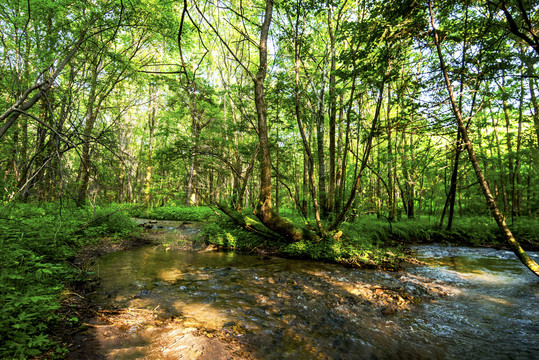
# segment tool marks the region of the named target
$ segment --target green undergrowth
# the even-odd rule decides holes
[[[276,242],[269,244],[267,240],[238,226],[230,219],[226,218],[222,218],[214,222],[208,223],[202,230],[201,235],[208,244],[212,244],[227,249],[250,252],[257,248],[268,247],[272,246],[276,243],[280,242],[278,238]]]
[[[263,238],[236,225],[228,218],[210,223],[203,229],[202,234],[207,242],[223,248],[236,250],[249,253],[266,252],[292,257],[342,263],[350,266],[395,269],[404,257],[402,247],[409,244],[438,242],[448,244],[474,246],[505,247],[505,242],[496,224],[490,217],[462,217],[455,220],[451,231],[439,227],[435,220],[426,218],[419,220],[403,220],[390,223],[386,220],[373,217],[364,217],[341,225],[342,235],[335,238],[335,234],[330,234],[319,242],[300,241],[293,243],[288,243],[276,235],[274,239]],[[519,218],[510,227],[517,238],[526,249],[539,250],[538,220],[531,218]],[[302,226],[309,226],[299,217],[285,211],[280,214]],[[245,213],[247,223],[257,223],[257,219]]]
[[[157,220],[166,220],[189,221],[198,221],[196,222],[210,221],[216,217],[215,212],[210,207],[204,206],[195,207],[175,206],[164,206],[160,207],[147,208],[139,207],[134,207],[129,210],[130,215],[134,217],[145,218]]]
[[[353,223],[344,225],[348,232],[356,232],[372,239],[386,244],[391,243],[405,244],[416,243],[440,243],[481,247],[505,247],[506,243],[493,219],[485,216],[469,216],[455,219],[451,230],[447,230],[446,227],[440,228],[437,219],[423,218],[419,220],[403,220],[390,223],[386,220],[373,217],[360,218]],[[526,250],[539,250],[539,219],[522,217],[508,224],[515,237]]]
[[[276,235],[273,239],[268,239],[243,229],[235,224],[232,220],[225,218],[209,224],[203,229],[201,234],[208,243],[227,249],[250,253],[260,252],[290,257],[340,263],[356,267],[374,267],[396,269],[398,263],[402,258],[402,253],[394,246],[387,246],[377,241],[352,233],[347,233],[337,238],[328,236],[318,242],[302,241],[290,243]],[[253,216],[247,216],[247,224],[258,222]]]
[[[74,318],[66,319],[59,310],[61,305],[62,293],[66,286],[83,278],[85,274],[71,266],[68,260],[72,258],[81,247],[95,242],[97,238],[105,236],[117,239],[127,236],[135,229],[135,225],[126,214],[113,205],[102,207],[87,207],[79,208],[51,203],[39,205],[12,203],[6,203],[0,210],[0,308],[0,359],[26,359],[38,356],[50,358],[61,358],[67,350],[51,336],[51,328],[64,324],[76,326],[78,319]]]

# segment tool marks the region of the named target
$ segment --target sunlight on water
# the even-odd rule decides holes
[[[121,335],[112,343],[104,334],[100,339],[110,358],[135,359],[139,358],[160,359],[174,351],[183,351],[193,359],[209,344],[197,332],[203,330],[232,336],[234,340],[250,349],[255,358],[309,360],[317,357],[331,359],[476,359],[539,358],[539,316],[537,310],[539,299],[539,284],[509,252],[490,249],[472,249],[453,247],[426,246],[418,248],[418,257],[429,265],[398,273],[351,269],[331,264],[274,258],[266,260],[251,256],[219,252],[193,252],[146,247],[104,256],[97,265],[103,288],[96,295],[101,301],[121,310],[115,317],[123,326]],[[140,322],[137,316],[149,319],[168,319],[182,325],[163,329]],[[131,346],[135,350],[128,357],[122,351]],[[417,304],[409,300],[426,296],[426,300]],[[514,356],[514,349],[519,349],[518,356]]]
[[[485,295],[480,297],[482,300],[506,306],[514,306],[517,305],[513,302],[507,300],[507,299]]]
[[[168,269],[161,271],[158,276],[161,280],[169,282],[173,282],[179,279],[183,276],[184,276],[184,272],[177,269]]]
[[[213,330],[219,330],[232,319],[228,317],[222,312],[216,309],[209,304],[195,303],[186,303],[181,301],[177,301],[173,303],[174,308],[186,318],[196,319],[196,323],[203,323],[205,328]]]
[[[462,272],[458,275],[460,278],[478,283],[482,283],[486,285],[509,285],[515,283],[515,278],[502,273],[496,273],[486,270],[477,270],[473,271],[467,272]]]

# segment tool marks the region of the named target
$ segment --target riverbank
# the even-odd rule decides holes
[[[259,238],[229,223],[218,216],[209,208],[189,208],[173,207],[152,209],[151,213],[163,218],[183,219],[176,227],[189,227],[193,224],[206,224],[194,242],[189,238],[178,238],[173,230],[141,235],[142,227],[137,227],[129,218],[132,208],[113,205],[105,207],[65,207],[53,203],[40,206],[14,203],[0,210],[0,238],[3,248],[0,265],[0,301],[2,305],[0,316],[0,333],[5,341],[0,346],[0,358],[61,357],[66,351],[65,333],[77,332],[84,322],[80,319],[90,316],[95,309],[84,301],[85,293],[93,291],[100,285],[88,279],[87,273],[97,258],[106,253],[154,244],[165,251],[180,249],[234,250],[238,253],[249,254],[268,261],[281,255],[293,259],[311,259],[353,267],[394,270],[416,265],[413,255],[406,251],[406,247],[415,243],[431,243],[436,240],[446,244],[453,243],[461,236],[465,244],[504,247],[495,240],[487,241],[497,230],[488,218],[468,218],[456,221],[451,234],[437,229],[434,222],[427,219],[391,223],[370,217],[358,218],[352,223],[343,223],[343,235],[337,238],[329,238],[319,243],[300,243],[291,244]],[[512,229],[527,250],[538,244],[537,220],[524,218],[514,222]],[[86,307],[90,311],[89,315],[84,313]],[[197,232],[203,227],[197,225]]]
[[[426,215],[415,219],[397,219],[391,222],[386,219],[377,217],[373,214],[359,216],[341,224],[342,235],[333,234],[320,243],[314,244],[303,242],[288,245],[281,243],[277,235],[270,241],[259,241],[256,236],[236,226],[224,215],[209,207],[197,207],[166,206],[155,208],[133,208],[130,212],[131,216],[144,217],[159,220],[188,221],[197,221],[209,224],[203,233],[208,241],[217,246],[241,251],[262,250],[266,252],[280,252],[288,256],[321,260],[349,261],[351,266],[368,267],[376,267],[384,264],[389,265],[394,259],[391,255],[387,256],[387,248],[420,244],[438,243],[477,247],[493,247],[499,249],[508,248],[494,220],[490,216],[462,215],[454,218],[452,228],[448,231],[446,223],[441,227],[439,217]],[[539,251],[539,218],[522,216],[507,220],[512,233],[526,251]],[[313,228],[314,224],[308,225],[299,214],[287,209],[282,209],[280,215],[294,223]],[[256,224],[258,221],[249,210],[243,213],[246,221]]]

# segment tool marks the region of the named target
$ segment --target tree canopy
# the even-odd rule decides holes
[[[74,1],[8,0],[0,4],[0,160],[3,201],[50,201],[144,203],[150,206],[216,204],[242,225],[244,210],[253,211],[264,226],[251,229],[267,236],[279,236],[291,242],[306,238],[315,241],[330,236],[338,237],[341,224],[363,214],[375,214],[388,220],[437,216],[441,226],[451,227],[454,214],[492,213],[504,232],[505,220],[521,216],[537,216],[539,209],[539,113],[537,81],[539,5],[527,0],[492,1],[342,0],[193,1],[119,0]],[[304,218],[302,225],[278,215],[283,208],[291,209]]]

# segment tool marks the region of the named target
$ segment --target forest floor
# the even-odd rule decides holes
[[[74,331],[63,329],[59,335],[68,344],[69,352],[68,359],[112,359],[131,358],[171,359],[252,359],[254,353],[244,341],[249,336],[245,334],[245,330],[233,323],[218,329],[208,328],[204,322],[193,319],[164,314],[156,309],[149,309],[138,307],[117,307],[113,305],[96,303],[92,298],[92,294],[99,288],[99,279],[82,282],[71,289],[63,304],[67,317],[77,316],[80,326]],[[397,312],[411,309],[416,303],[440,296],[445,296],[447,291],[442,285],[432,282],[427,279],[413,279],[423,283],[411,295],[404,287],[396,288],[384,287],[376,284],[359,282],[354,291],[361,295],[361,303],[352,303],[346,299],[341,299],[325,285],[299,277],[287,280],[312,289],[329,308],[342,307],[344,303],[351,316],[362,307],[370,307],[377,316],[389,316]],[[74,263],[81,268],[88,269],[97,258],[109,252],[122,251],[146,244],[160,244],[163,240],[159,235],[147,234],[148,235],[116,241],[104,238],[97,244],[82,250]],[[128,336],[131,345],[126,347],[122,345]],[[251,345],[259,341],[254,334],[251,338]],[[412,260],[408,266],[414,266],[419,264]],[[283,303],[284,307],[297,305]],[[209,251],[217,249],[213,247],[202,251]]]

